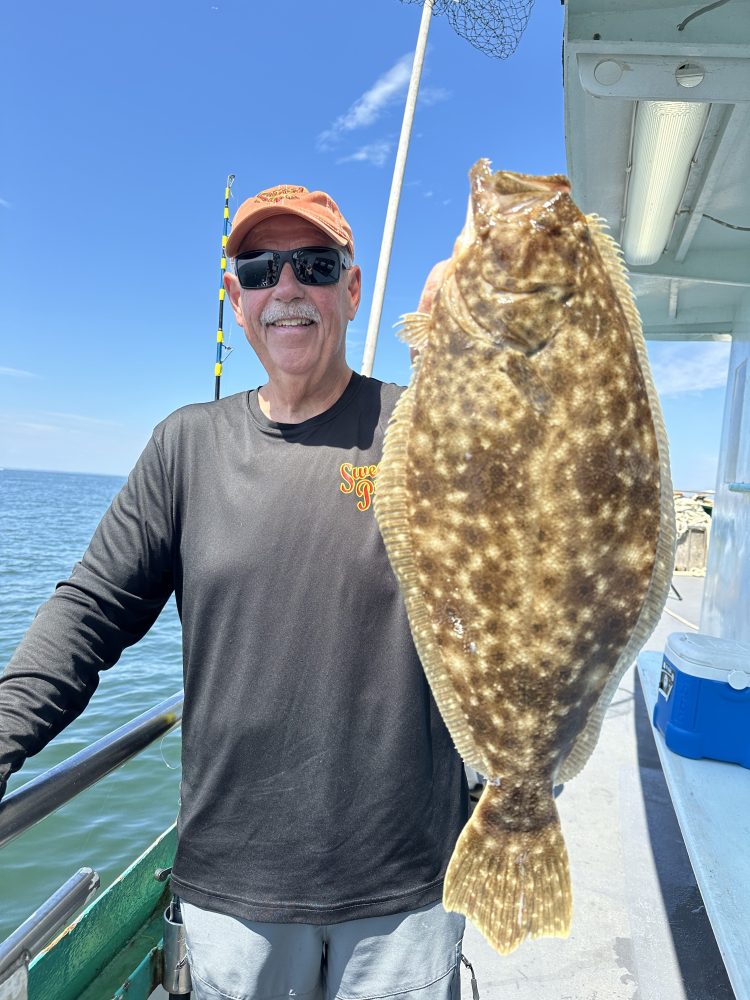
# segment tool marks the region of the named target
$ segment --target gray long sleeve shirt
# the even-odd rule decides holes
[[[82,561],[43,606],[0,680],[0,784],[80,714],[96,688],[99,674],[147,632],[174,589],[183,627],[184,678],[183,763],[178,849],[173,872],[174,891],[197,905],[254,920],[324,923],[409,910],[440,898],[446,865],[468,811],[463,769],[427,685],[410,636],[405,610],[373,516],[372,503],[385,426],[401,389],[354,375],[341,398],[327,411],[298,425],[277,424],[262,415],[255,391],[180,409],[159,425],[121,492],[103,518]]]

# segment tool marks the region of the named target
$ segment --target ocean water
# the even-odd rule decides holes
[[[104,888],[176,818],[179,789],[180,733],[179,728],[0,850],[0,942],[80,866],[89,865],[99,872]],[[40,606],[81,557],[98,522],[124,481],[121,477],[13,470],[0,470],[0,671],[4,668]],[[98,689],[84,714],[10,779],[9,789],[16,788],[182,688],[180,624],[172,598],[145,640],[125,652],[114,668],[102,673]]]

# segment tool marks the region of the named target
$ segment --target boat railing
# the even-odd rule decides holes
[[[10,793],[0,803],[0,848],[129,760],[181,723],[184,695],[179,692]],[[15,1000],[27,997],[28,964],[56,931],[70,920],[79,908],[87,902],[99,886],[99,875],[92,868],[82,868],[66,882],[0,945],[0,999]]]
[[[184,695],[179,692],[150,709],[7,795],[0,804],[0,848],[143,750],[181,723]]]
[[[86,904],[99,887],[99,875],[92,868],[84,867],[69,879],[0,945],[0,998],[14,1000],[27,997],[28,965],[32,958],[41,951],[48,941],[59,929],[67,924],[79,908]]]

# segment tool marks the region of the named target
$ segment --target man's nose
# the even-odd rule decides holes
[[[274,290],[276,297],[286,299],[299,298],[303,297],[302,287],[295,275],[291,263],[287,261],[283,265],[280,273],[279,280]]]

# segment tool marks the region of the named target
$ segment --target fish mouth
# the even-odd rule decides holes
[[[503,215],[507,218],[537,215],[539,207],[550,208],[560,198],[570,199],[571,185],[569,179],[561,174],[538,176],[508,171],[492,172],[490,161],[485,158],[478,161],[469,172],[470,189],[465,224],[456,241],[456,248],[459,252],[468,249],[476,238],[478,232],[487,227],[486,204],[491,203],[493,216]]]
[[[550,175],[543,177],[536,177],[529,175],[506,172],[497,172],[491,177],[496,192],[501,195],[513,195],[517,196],[526,193],[533,196],[547,196],[560,193],[570,194],[571,188],[569,179],[563,175]]]
[[[495,220],[502,216],[508,221],[520,218],[534,219],[550,213],[558,215],[557,203],[562,200],[572,204],[570,196],[571,188],[570,181],[563,175],[536,176],[508,171],[492,172],[489,159],[481,159],[470,169],[470,195],[464,237],[464,246],[474,238],[478,229],[483,230],[488,224],[488,211]]]
[[[489,159],[480,159],[472,168],[469,175],[472,191],[486,190],[490,186],[496,195],[512,195],[516,198],[526,193],[533,197],[547,196],[559,193],[570,194],[571,186],[569,179],[561,174],[538,176],[508,171],[498,171],[493,174]]]

